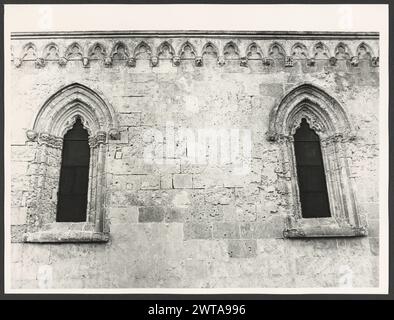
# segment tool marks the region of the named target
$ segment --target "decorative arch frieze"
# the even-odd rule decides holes
[[[333,67],[338,61],[342,61],[338,67],[347,69],[348,65],[345,61],[349,60],[351,66],[358,66],[359,61],[371,61],[363,65],[375,67],[379,65],[379,57],[375,55],[377,50],[375,44],[368,41],[353,42],[343,41],[336,42],[330,41],[303,41],[289,42],[286,49],[280,41],[263,40],[253,41],[245,39],[228,40],[215,38],[193,42],[187,38],[178,40],[183,44],[178,49],[174,49],[172,40],[166,40],[160,43],[156,50],[144,40],[139,42],[136,47],[132,49],[127,44],[127,40],[114,42],[110,39],[99,39],[93,42],[75,41],[66,47],[65,51],[61,50],[63,44],[53,41],[45,46],[43,51],[38,54],[37,47],[38,43],[30,41],[20,45],[19,55],[14,55],[12,60],[15,67],[20,67],[23,61],[35,61],[36,68],[41,68],[47,65],[47,62],[57,61],[60,66],[64,66],[71,60],[82,61],[82,66],[88,67],[91,61],[104,61],[105,67],[111,67],[116,60],[125,61],[125,66],[135,67],[138,59],[150,61],[150,66],[154,67],[158,65],[160,60],[172,60],[174,66],[179,66],[182,60],[194,60],[196,66],[202,66],[203,60],[216,56],[217,62],[220,66],[226,65],[226,61],[238,60],[241,66],[248,67],[248,60],[260,60],[260,54],[264,65],[275,65],[279,67],[293,67],[294,61],[306,59],[308,66],[314,66],[315,62],[328,60]],[[348,48],[352,45],[352,51]],[[267,50],[266,54],[262,53]]]
[[[308,57],[308,52],[307,47],[303,44],[299,42],[298,42],[294,44],[291,49],[291,56],[295,59],[301,60],[302,59],[307,59]]]
[[[160,59],[172,59],[175,54],[175,51],[171,44],[167,41],[165,41],[161,43],[157,49],[157,54]]]
[[[213,42],[209,41],[206,43],[205,43],[202,49],[202,56],[205,60],[205,58],[217,59],[217,58],[219,55],[219,50],[215,44]]]
[[[83,50],[82,46],[78,43],[76,42],[74,42],[68,46],[65,53],[65,58],[68,60],[81,60],[83,56]]]
[[[226,43],[223,49],[223,55],[226,60],[235,60],[239,59],[240,55],[240,53],[239,49],[237,45],[234,41],[229,41],[231,42]]]
[[[28,209],[28,229],[23,240],[29,242],[74,242],[107,241],[109,229],[105,222],[105,188],[106,184],[105,165],[105,149],[109,139],[119,139],[119,129],[115,111],[109,103],[88,87],[78,83],[74,83],[61,89],[50,97],[40,109],[31,130],[26,131],[27,138],[31,147],[36,148],[36,157],[30,167],[31,203]],[[83,223],[70,223],[70,230],[64,230],[67,224],[56,222],[57,191],[60,177],[61,158],[64,135],[71,129],[78,117],[89,134],[90,157],[87,220]]]
[[[58,60],[60,56],[60,52],[58,47],[53,41],[45,46],[43,51],[42,58],[46,60],[47,61],[56,61]]]
[[[264,56],[262,50],[259,45],[255,42],[253,42],[249,44],[246,50],[246,55],[247,59],[254,60],[259,60],[263,58]]]
[[[324,90],[313,85],[305,83],[293,89],[285,95],[278,105],[272,109],[269,118],[269,130],[266,135],[271,142],[279,144],[282,167],[278,176],[287,185],[289,208],[286,228],[284,232],[284,237],[309,237],[362,236],[367,234],[365,219],[358,211],[353,179],[349,172],[349,165],[348,146],[355,138],[350,121],[345,111],[336,99],[327,94]],[[329,200],[332,217],[307,219],[302,218],[294,147],[294,135],[301,122],[304,118],[320,139]]]
[[[94,44],[89,47],[88,51],[88,55],[89,59],[96,60],[103,60],[105,59],[107,55],[107,51],[105,45],[99,42],[95,42]]]
[[[334,56],[338,59],[346,60],[351,58],[352,57],[352,53],[349,47],[349,46],[342,42],[341,42],[337,44],[334,50]]]

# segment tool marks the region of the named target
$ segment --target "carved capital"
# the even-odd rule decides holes
[[[249,66],[248,65],[248,58],[246,57],[241,57],[240,62],[240,66],[245,67]]]
[[[201,56],[197,56],[199,57],[195,57],[195,64],[197,67],[201,67],[203,65],[203,61]]]
[[[103,131],[99,131],[95,136],[89,137],[89,141],[88,142],[90,147],[93,148],[94,148],[100,145],[105,143],[106,141],[106,136],[107,136],[105,132]]]
[[[173,56],[172,61],[174,66],[179,66],[180,64],[180,57],[178,56]]]
[[[53,148],[61,149],[63,144],[63,139],[50,134],[45,132],[38,134],[38,143],[42,145],[46,145]]]

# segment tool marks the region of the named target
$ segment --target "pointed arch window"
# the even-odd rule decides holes
[[[280,151],[282,168],[279,174],[280,183],[283,184],[288,204],[288,211],[284,236],[289,238],[298,237],[330,237],[363,236],[367,234],[365,217],[358,212],[357,200],[354,190],[354,182],[349,173],[349,158],[347,154],[350,144],[355,137],[349,120],[342,106],[332,97],[323,90],[311,84],[304,84],[295,88],[285,95],[282,100],[270,113],[268,137],[270,141],[277,143]]]
[[[88,142],[88,131],[84,129],[80,118],[78,117],[73,127],[65,135],[63,141],[62,158],[61,163],[59,189],[58,193],[56,222],[82,222],[86,221],[87,215],[87,198],[88,190],[89,170],[90,150]]]
[[[300,126],[294,135],[294,146],[296,162],[298,184],[300,197],[302,217],[305,218],[323,218],[331,217],[324,167],[322,156],[319,136],[310,128],[308,123],[305,118],[303,118]]]
[[[109,227],[106,221],[106,163],[106,146],[110,140],[115,140],[119,138],[119,130],[115,112],[111,105],[91,89],[78,83],[74,83],[60,90],[50,97],[41,108],[33,124],[33,129],[26,132],[30,147],[35,149],[36,158],[30,166],[31,201],[28,208],[27,229],[23,240],[27,242],[104,242],[109,240]]]

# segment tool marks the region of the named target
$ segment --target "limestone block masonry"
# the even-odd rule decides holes
[[[6,119],[11,138],[11,288],[39,289],[43,270],[50,270],[50,288],[206,288],[337,287],[342,285],[345,272],[354,287],[378,287],[379,233],[378,157],[379,153],[379,33],[276,32],[58,32],[54,33],[12,33],[10,62],[11,67],[10,88]],[[90,161],[87,221],[82,223],[56,223],[56,209],[63,136],[73,125],[78,116],[89,133]],[[306,118],[321,140],[332,217],[305,219],[301,216],[291,137],[302,119]],[[221,134],[226,139],[240,132],[239,143],[249,157],[223,160],[226,148],[222,145],[216,162],[209,155]],[[180,135],[181,130],[196,137],[208,132],[206,149],[195,150],[187,134]],[[157,162],[147,158],[147,150],[154,150]],[[190,161],[190,155],[194,152],[201,161]],[[237,144],[231,139],[227,147],[232,150]]]

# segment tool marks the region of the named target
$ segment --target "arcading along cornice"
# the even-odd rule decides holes
[[[103,36],[90,38],[86,37],[52,37],[44,38],[31,34],[31,38],[14,36],[11,47],[11,59],[15,67],[19,67],[26,61],[32,61],[37,68],[43,68],[50,63],[57,63],[63,68],[71,61],[80,61],[83,67],[88,68],[93,63],[101,63],[106,67],[112,67],[116,63],[132,68],[136,67],[139,60],[149,60],[149,67],[159,67],[160,63],[169,60],[175,67],[180,65],[182,61],[191,61],[197,67],[203,66],[208,59],[214,59],[219,67],[229,63],[247,67],[251,61],[266,66],[293,67],[297,61],[305,61],[307,66],[312,67],[319,61],[327,61],[328,65],[333,66],[337,65],[338,61],[344,61],[350,66],[357,67],[361,62],[366,61],[368,66],[376,68],[379,64],[379,50],[377,38],[373,38],[371,34],[356,34],[349,41],[340,36],[333,41],[322,34],[317,34],[311,39],[312,34],[293,34],[299,37],[280,37],[273,39],[261,37],[248,37],[244,34],[239,35],[234,33],[231,39],[224,38],[217,35],[208,33],[198,39],[193,33],[187,34],[183,33],[171,38],[169,33],[164,40],[161,34],[151,35],[142,39],[138,36],[120,38],[116,36],[112,38]]]

